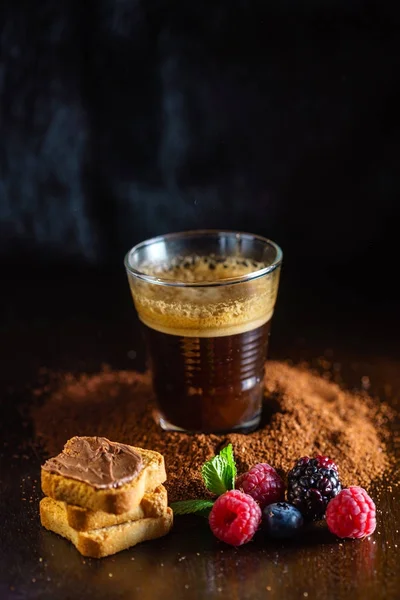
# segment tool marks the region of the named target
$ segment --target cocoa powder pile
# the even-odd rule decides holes
[[[268,462],[284,475],[300,456],[321,454],[330,456],[340,467],[341,478],[344,485],[356,484],[368,487],[372,480],[381,476],[390,463],[386,448],[386,425],[390,416],[390,409],[384,404],[375,402],[367,395],[345,391],[336,384],[305,369],[278,362],[269,362],[267,366],[264,423],[256,432],[249,434],[210,435],[163,432],[153,418],[154,401],[149,376],[130,371],[113,371],[106,368],[97,374],[89,375],[53,377],[49,384],[35,393],[43,399],[32,411],[36,441],[48,456],[56,455],[70,437],[77,435],[104,436],[112,440],[158,451],[164,455],[168,477],[167,486],[170,501],[206,497],[200,473],[201,465],[227,444],[232,442],[239,474],[259,462]]]

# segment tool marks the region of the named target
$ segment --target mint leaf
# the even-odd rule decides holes
[[[232,444],[230,444],[221,450],[219,454],[204,464],[201,471],[204,482],[208,490],[216,495],[220,495],[231,489],[234,489],[236,473],[236,467],[233,454]]]
[[[180,501],[173,503],[170,505],[175,515],[196,514],[203,516],[208,517],[209,514],[213,505],[213,501],[209,500],[194,500]]]
[[[219,455],[225,460],[227,464],[225,474],[225,479],[228,485],[228,489],[235,489],[235,481],[237,473],[236,463],[234,457],[232,444],[228,444],[228,445],[220,451]]]

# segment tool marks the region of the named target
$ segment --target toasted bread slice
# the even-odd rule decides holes
[[[164,458],[160,453],[139,448],[132,448],[141,454],[144,467],[132,481],[117,488],[97,489],[90,484],[60,475],[41,469],[41,482],[42,490],[45,495],[68,504],[85,508],[95,511],[101,511],[119,515],[133,510],[138,507],[145,493],[153,490],[166,481]]]
[[[95,511],[88,509],[63,503],[59,501],[53,501],[61,503],[66,512],[68,524],[74,529],[78,531],[86,531],[105,527],[109,527],[129,521],[134,521],[145,518],[154,518],[159,517],[165,514],[168,503],[167,491],[164,486],[160,485],[152,492],[145,493],[142,500],[139,505],[129,512],[116,515],[100,511]]]
[[[84,532],[73,529],[68,523],[66,510],[63,504],[46,497],[40,501],[40,516],[42,525],[47,529],[56,533],[70,540],[81,554],[88,557],[99,558],[111,555],[145,541],[164,536],[170,531],[173,521],[173,511],[168,507],[163,515],[155,518],[146,518],[108,527],[90,530]]]

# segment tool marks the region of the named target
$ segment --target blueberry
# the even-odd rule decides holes
[[[288,538],[295,535],[303,525],[303,518],[301,513],[296,507],[285,502],[280,502],[266,506],[263,511],[262,523],[263,529],[270,537],[279,538]]]

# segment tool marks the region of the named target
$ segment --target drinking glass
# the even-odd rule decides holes
[[[276,243],[257,235],[232,231],[199,230],[168,234],[145,241],[130,249],[125,258],[125,265],[134,302],[143,329],[156,399],[159,422],[163,429],[190,432],[250,432],[259,424],[262,408],[264,372],[271,321],[277,296],[282,255],[282,251]]]

